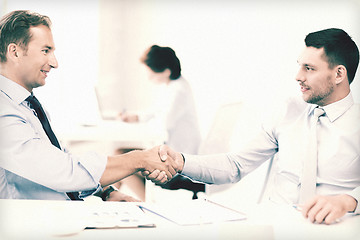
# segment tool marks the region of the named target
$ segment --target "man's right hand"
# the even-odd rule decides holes
[[[112,156],[108,156],[108,161],[104,172],[101,177],[100,182],[102,186],[106,186],[113,183],[118,181],[139,171],[142,172],[154,173],[151,177],[152,180],[160,184],[164,184],[174,176],[178,171],[178,165],[177,161],[173,160],[171,156],[168,156],[166,161],[160,159],[160,155],[159,154],[160,150],[160,146],[158,146],[148,150],[136,150],[123,154]]]
[[[135,114],[131,114],[126,112],[123,112],[118,115],[118,116],[122,121],[131,123],[138,122],[139,122],[139,116]]]
[[[162,161],[166,161],[168,158],[169,157],[173,160],[175,165],[175,169],[177,173],[183,171],[184,161],[182,154],[179,152],[177,152],[170,148],[169,146],[165,145],[161,145],[159,148],[159,155]]]
[[[177,173],[182,171],[184,164],[184,160],[181,154],[181,153],[175,151],[169,147],[165,145],[161,145],[159,148],[158,153],[160,157],[163,162],[170,161],[172,162],[172,165]],[[157,168],[156,170],[151,172],[149,171],[142,171],[142,175],[146,177],[149,181],[150,180],[155,183],[161,184],[165,183],[169,180],[163,171],[159,171]]]
[[[141,159],[143,167],[142,167],[141,171],[144,172],[152,173],[154,173],[152,176],[152,180],[153,180],[160,183],[164,183],[171,179],[177,173],[178,165],[177,161],[170,156],[167,157],[167,161],[166,161],[162,159],[160,161],[160,156],[162,156],[158,154],[163,150],[161,150],[162,146],[158,146],[151,149],[142,151],[143,154],[145,153],[145,156],[143,155],[143,159]],[[147,154],[149,154],[148,158]],[[163,178],[166,177],[166,179]],[[159,174],[154,174],[157,173]]]

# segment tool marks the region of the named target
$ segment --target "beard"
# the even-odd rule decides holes
[[[329,97],[334,91],[334,86],[332,82],[331,81],[331,77],[329,76],[328,75],[327,80],[320,88],[313,90],[311,87],[312,92],[307,99],[305,99],[306,102],[312,104],[316,104],[322,106],[326,105],[328,101]]]

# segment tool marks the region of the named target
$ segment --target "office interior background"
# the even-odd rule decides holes
[[[360,0],[332,1],[318,0],[287,1],[283,0],[265,1],[242,0],[238,1],[228,0],[223,1],[209,0],[187,1],[161,0],[0,0],[1,15],[16,9],[28,9],[50,16],[53,23],[53,32],[59,68],[51,71],[44,87],[36,89],[36,93],[51,114],[53,124],[67,124],[83,122],[95,122],[98,116],[98,104],[103,114],[110,115],[125,109],[132,111],[146,109],[151,101],[154,87],[147,78],[145,69],[138,59],[150,45],[169,46],[175,50],[182,64],[182,74],[192,86],[200,121],[202,134],[204,138],[218,107],[229,102],[240,101],[253,104],[260,111],[275,99],[280,99],[292,95],[300,95],[299,85],[295,82],[295,76],[298,70],[297,58],[304,47],[304,37],[310,32],[333,27],[344,29],[360,47]],[[359,69],[352,85],[353,94],[356,102],[360,102],[360,74]],[[94,90],[96,86],[99,104]]]

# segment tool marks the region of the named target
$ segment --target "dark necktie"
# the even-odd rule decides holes
[[[51,128],[50,124],[42,107],[40,103],[37,99],[32,93],[25,101],[29,102],[31,108],[35,110],[37,116],[40,121],[45,132],[53,145],[60,149],[61,149],[60,145],[54,133]],[[73,200],[83,200],[79,198],[79,193],[77,192],[68,192],[67,194],[70,199]]]

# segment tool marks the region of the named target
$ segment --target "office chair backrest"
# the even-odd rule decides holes
[[[205,154],[222,153],[230,151],[230,143],[236,124],[238,120],[241,115],[243,103],[239,102],[235,102],[233,103],[225,104],[218,109],[216,113],[210,129],[208,133],[206,138],[201,142],[199,149],[198,154]]]
[[[261,122],[259,113],[250,105],[240,102],[235,102],[233,103],[225,104],[219,108],[215,116],[211,127],[207,136],[200,145],[199,154],[205,154],[224,153],[236,150],[249,139],[254,132],[258,130],[259,124]],[[268,161],[243,179],[238,183],[233,184],[211,185],[206,185],[205,191],[206,195],[212,199],[225,203],[231,204],[229,201],[237,199],[244,199],[243,203],[255,203],[261,201],[266,195],[267,182],[271,174],[271,165],[272,161]]]

